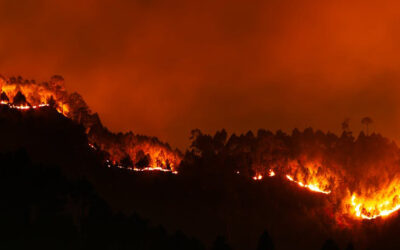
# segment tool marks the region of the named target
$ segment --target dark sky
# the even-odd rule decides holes
[[[93,110],[99,113],[105,125],[115,131],[126,131],[157,136],[181,148],[187,145],[190,130],[197,127],[209,133],[221,128],[238,133],[261,128],[290,130],[296,127],[302,128],[309,126],[339,132],[341,122],[347,117],[351,119],[350,128],[359,132],[361,118],[369,114],[375,122],[374,129],[400,142],[399,98],[400,94],[400,3],[396,1],[305,1],[273,0],[268,1],[208,0],[197,1],[177,0],[73,0],[65,1],[43,0],[0,0],[0,70],[5,76],[18,75],[44,81],[54,74],[64,75],[68,90],[80,92]]]

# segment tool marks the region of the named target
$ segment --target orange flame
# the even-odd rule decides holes
[[[288,175],[286,175],[286,178],[290,181],[296,183],[301,187],[307,188],[312,191],[326,194],[330,194],[332,192],[329,190],[325,190],[321,189],[320,184],[318,182],[314,183],[304,184],[300,181],[295,181],[292,176]]]
[[[361,219],[372,220],[381,217],[387,217],[400,210],[400,181],[397,181],[397,178],[392,178],[395,179],[385,186],[386,185],[381,185],[379,188],[362,190],[347,196],[348,195],[343,196],[343,192],[336,192],[335,195],[345,207],[340,213],[347,214],[356,219]],[[347,185],[341,186],[337,186],[330,184],[330,177],[337,180],[342,179],[338,176],[336,176],[331,171],[324,174],[319,173],[316,166],[321,164],[310,162],[301,166],[295,162],[290,162],[286,168],[280,168],[283,172],[288,171],[294,174],[283,173],[286,180],[297,184],[300,188],[304,188],[310,191],[320,193],[326,195],[333,195],[333,190],[342,189],[347,190],[347,193],[351,193]],[[269,169],[268,174],[269,178],[275,176],[277,169],[273,170]],[[251,179],[258,180],[262,179],[262,175],[258,174]],[[357,184],[362,186],[366,184]],[[333,189],[328,188],[333,186]]]
[[[263,179],[263,176],[260,174],[257,175],[253,177],[254,180],[258,180],[258,181]]]
[[[270,168],[268,175],[270,177],[272,177],[276,175],[274,171],[271,169]]]
[[[347,204],[350,205],[351,209],[350,213],[359,218],[371,220],[380,217],[386,217],[399,210],[400,208],[400,192],[399,187],[397,182],[392,182],[391,184],[383,189],[378,190],[370,194],[364,194],[358,195],[352,193],[351,198],[348,198]]]
[[[43,83],[37,84],[33,81],[23,80],[20,78],[6,79],[0,76],[0,88],[2,95],[0,104],[7,106],[12,109],[16,109],[22,111],[42,108],[52,106],[61,114],[74,120],[68,101],[70,96],[64,89],[62,79],[57,77],[49,83]],[[145,141],[134,142],[127,150],[130,157],[134,162],[137,162],[136,156],[138,151],[142,151],[148,158],[148,164],[142,168],[131,168],[135,171],[157,171],[177,173],[176,168],[180,163],[181,159],[180,155],[163,145]],[[114,145],[114,148],[105,148],[100,145],[100,149],[109,153],[112,161],[121,161],[120,150],[116,148],[122,145]],[[89,144],[90,147],[97,150],[94,144],[101,144],[102,138],[97,138]],[[16,103],[15,98],[18,94],[21,100]],[[79,115],[77,119],[82,119]],[[90,130],[87,128],[86,133]]]

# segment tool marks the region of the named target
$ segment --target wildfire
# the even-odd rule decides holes
[[[264,177],[260,174],[257,175],[252,178],[255,180],[262,180],[263,178]]]
[[[131,171],[142,172],[150,171],[169,172],[175,174],[179,173],[176,168],[180,164],[181,158],[178,153],[160,145],[145,141],[135,141],[131,142],[126,142],[127,149],[123,152],[129,155],[121,155],[121,153],[116,145],[108,145],[104,144],[96,145],[89,143],[90,147],[96,150],[102,150],[110,153],[110,158],[107,162],[109,167],[113,167],[124,168]]]
[[[292,176],[288,175],[286,175],[286,178],[290,181],[296,183],[301,187],[307,188],[312,191],[326,194],[330,194],[332,192],[329,190],[323,190],[320,188],[318,183],[313,183],[305,184],[300,181],[295,181]]]
[[[0,80],[0,84],[1,92],[0,101],[2,105],[8,105],[10,108],[22,110],[26,110],[35,109],[47,106],[54,106],[58,112],[66,116],[69,114],[69,107],[65,100],[66,92],[61,84],[62,80],[54,78],[50,83],[42,83],[38,84],[34,81],[22,80],[22,78],[12,78],[7,80],[1,77]]]
[[[36,109],[44,107],[49,107],[49,104],[45,104],[33,105],[34,106],[28,105],[14,105],[4,101],[1,101],[0,104],[3,105],[7,106],[12,109],[25,110]]]
[[[356,217],[370,220],[375,219],[379,217],[386,217],[400,209],[400,191],[394,189],[392,190],[384,190],[387,192],[382,192],[369,197],[356,196],[356,194],[352,194],[350,204],[352,209],[351,213],[353,213]]]
[[[344,198],[345,203],[349,210],[348,213],[358,219],[372,220],[381,217],[387,217],[400,209],[400,190],[398,187],[400,183],[394,182],[385,188],[367,192],[363,195],[352,194],[349,198]],[[301,188],[305,188],[310,191],[328,195],[332,195],[332,190],[327,188],[326,180],[322,178],[319,183],[316,177],[309,178],[315,182],[304,182],[287,173],[284,178],[289,181],[295,183]],[[257,181],[262,179],[264,175],[258,174],[252,177],[253,180]],[[277,174],[271,168],[268,172],[268,176],[272,177]]]
[[[50,82],[38,83],[17,78],[6,79],[0,76],[0,105],[21,111],[34,110],[46,107],[51,107],[55,109],[61,114],[84,126],[89,140],[89,147],[95,150],[106,152],[107,158],[106,162],[108,167],[114,167],[136,172],[150,172],[154,171],[178,174],[177,169],[181,162],[183,156],[178,152],[173,150],[167,145],[154,138],[136,135],[132,133],[116,134],[109,132],[101,123],[97,115],[92,113],[80,95],[76,93],[68,94],[64,87],[62,77],[53,77]],[[323,154],[311,157],[307,152],[288,160],[286,154],[283,160],[275,162],[267,168],[261,163],[256,161],[252,167],[256,174],[251,177],[254,181],[260,181],[267,177],[279,176],[283,179],[294,183],[300,188],[335,198],[342,207],[341,214],[349,215],[353,218],[371,220],[381,217],[387,217],[400,209],[400,177],[395,178],[391,176],[391,181],[365,181],[362,177],[356,176],[361,180],[354,188],[347,184],[352,183],[344,172],[346,168],[341,166],[334,160],[334,164]],[[385,166],[398,166],[394,163],[399,161],[393,161]],[[376,179],[383,173],[377,173],[372,179]],[[238,176],[242,173],[238,170],[233,170]],[[370,188],[372,182],[375,189]],[[381,155],[377,158],[386,158]]]
[[[276,175],[274,171],[271,169],[270,168],[268,175],[270,177],[272,177]]]
[[[348,198],[344,197],[340,198],[346,205],[350,215],[357,219],[373,220],[379,217],[387,217],[400,209],[400,191],[399,187],[400,183],[393,181],[388,186],[383,186],[376,190],[367,190],[361,193],[363,195],[357,195],[354,193]],[[286,174],[284,175],[285,179],[296,184],[301,188],[305,188],[310,191],[332,196],[332,190],[328,188],[330,186],[327,179],[324,175],[319,175],[314,171],[312,171],[312,167],[319,164],[306,164],[307,168],[307,175],[304,175],[302,171],[295,170],[296,175]],[[264,175],[258,174],[252,177],[253,180],[257,181],[262,179]],[[269,168],[268,176],[272,177],[276,175],[275,171]],[[344,188],[342,187],[333,187],[336,188]]]
[[[289,162],[286,167],[280,170],[288,174],[284,174],[287,180],[295,183],[302,188],[306,188],[311,191],[325,194],[329,194],[332,192],[329,188],[331,185],[329,180],[325,173],[321,173],[320,169],[319,164],[311,162],[307,162],[306,164],[300,164],[296,161]],[[273,169],[268,169],[268,177],[274,177],[276,174]],[[254,180],[260,180],[263,176],[259,174],[253,177]],[[288,171],[294,173],[295,175],[290,174],[286,172]]]
[[[135,171],[156,171],[177,173],[176,169],[181,160],[181,156],[176,152],[172,150],[168,146],[157,141],[153,138],[140,136],[138,140],[135,136],[131,142],[125,138],[133,138],[128,133],[122,141],[120,135],[115,135],[106,130],[106,134],[97,134],[89,136],[92,126],[102,127],[100,120],[91,112],[81,96],[76,93],[68,94],[64,87],[64,79],[59,76],[53,76],[49,82],[36,83],[35,81],[12,77],[7,79],[0,75],[0,104],[9,108],[23,111],[39,109],[45,107],[51,107],[57,110],[61,114],[83,125],[88,133],[89,145],[93,150],[101,150],[107,152],[110,157],[109,161],[121,161],[128,153],[130,160],[125,162],[124,168],[130,168]],[[108,138],[112,137],[117,138],[115,143],[108,143]]]
[[[286,167],[280,169],[281,174],[286,177],[286,179],[297,184],[299,187],[306,188],[311,191],[326,194],[330,194],[331,192],[330,188],[331,184],[328,176],[333,174],[331,173],[326,173],[322,171],[319,163],[306,161],[304,164],[300,164],[299,161],[289,161]],[[268,177],[272,177],[276,176],[276,172],[272,169],[269,169],[267,173]],[[258,175],[252,177],[253,180],[261,180],[264,176],[260,174],[256,174]],[[295,173],[293,175],[289,173]]]
[[[137,172],[152,171],[169,172],[173,174],[178,174],[178,171],[174,171],[172,170],[166,169],[159,167],[149,167],[141,169],[139,168],[129,168],[127,169],[135,171]]]
[[[155,171],[158,172],[166,172],[174,174],[178,174],[178,171],[169,169],[167,169],[160,167],[147,167],[143,168],[131,167],[127,167],[119,165],[117,165],[114,163],[112,163],[108,160],[106,161],[108,169],[109,168],[114,167],[121,169],[125,169],[130,171],[141,172]]]

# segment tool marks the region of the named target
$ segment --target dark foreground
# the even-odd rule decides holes
[[[24,249],[29,248],[54,249],[209,249],[307,249],[342,249],[349,248],[392,249],[400,244],[398,237],[400,221],[396,216],[389,221],[362,222],[351,228],[341,227],[322,209],[327,201],[322,195],[305,191],[278,178],[265,179],[259,182],[226,170],[232,164],[217,155],[196,159],[196,163],[183,166],[179,175],[160,173],[134,173],[124,170],[104,167],[101,154],[90,148],[83,127],[48,109],[32,114],[22,114],[17,111],[2,111],[0,126],[2,142],[0,149],[0,179],[2,203],[0,213],[2,224],[0,244],[2,249]]]

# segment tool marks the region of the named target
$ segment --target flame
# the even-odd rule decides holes
[[[137,159],[139,151],[142,151],[144,154],[149,156],[149,165],[141,169],[152,171],[156,170],[163,169],[174,172],[181,161],[181,159],[179,155],[171,150],[166,150],[166,148],[160,145],[155,145],[148,142],[141,142],[131,146],[127,151],[133,161],[133,162],[137,162],[141,159]]]
[[[392,182],[392,184],[385,188],[377,191],[372,194],[356,195],[354,192],[348,200],[347,204],[350,204],[351,209],[350,213],[356,216],[354,217],[370,220],[375,219],[379,217],[386,217],[392,214],[400,209],[400,191],[397,185],[395,187]]]
[[[1,91],[0,104],[13,109],[24,111],[29,110],[33,110],[45,107],[53,107],[61,114],[78,122],[85,126],[87,134],[94,123],[90,123],[93,116],[82,98],[77,94],[73,94],[69,95],[64,88],[62,77],[57,76],[53,77],[50,82],[37,83],[34,81],[24,80],[19,77],[6,79],[0,75],[0,89]],[[103,136],[99,135],[94,137],[89,137],[89,146],[95,150],[102,150],[108,153],[111,161],[121,161],[127,152],[135,165],[145,157],[148,159],[141,167],[133,166],[122,166],[125,168],[131,167],[133,171],[157,171],[177,173],[176,167],[180,164],[181,158],[179,154],[160,142],[156,143],[152,138],[142,137],[132,142],[118,142],[105,146],[107,143],[107,135]],[[137,156],[139,151],[143,152],[140,160]],[[101,124],[98,119],[97,125]],[[93,146],[98,144],[99,147]]]
[[[288,180],[297,184],[301,187],[309,189],[310,191],[317,192],[325,194],[331,194],[330,186],[332,186],[331,179],[332,173],[324,173],[318,162],[306,162],[305,164],[301,164],[297,161],[289,161],[287,166],[281,169],[286,178]],[[277,173],[272,169],[268,169],[268,177],[274,177]],[[254,180],[260,180],[261,173],[253,177]]]
[[[1,101],[0,104],[0,105],[7,106],[12,109],[25,110],[36,109],[45,107],[49,107],[49,104],[45,104],[45,103],[37,105],[32,105],[34,106],[28,105],[17,105],[11,104],[5,101]]]
[[[332,192],[329,190],[325,190],[321,189],[320,184],[318,183],[314,183],[304,184],[300,181],[298,181],[294,180],[292,176],[288,175],[286,175],[286,178],[290,181],[298,184],[300,187],[307,188],[312,191],[326,194],[330,194]]]
[[[257,175],[253,177],[254,180],[258,180],[258,181],[263,179],[263,176],[260,174]]]
[[[50,106],[49,101],[52,98],[55,102],[55,106],[58,112],[68,117],[69,110],[69,106],[64,101],[66,92],[65,94],[61,87],[57,88],[54,86],[50,87],[49,83],[43,84],[36,84],[36,83],[27,81],[23,82],[17,82],[3,81],[3,83],[0,83],[1,91],[3,93],[8,97],[9,101],[1,100],[1,104],[7,104],[10,108],[22,110],[27,110]],[[26,96],[26,104],[20,105],[15,105],[12,100],[16,97],[18,92],[22,93],[25,98]]]
[[[177,173],[177,168],[181,161],[181,156],[176,152],[169,149],[162,145],[154,144],[150,142],[144,141],[127,143],[126,144],[127,149],[124,152],[128,153],[129,157],[132,161],[132,166],[128,165],[122,167],[135,171],[139,172],[148,171],[157,171]],[[103,145],[105,144],[99,145],[100,149],[110,153],[110,159],[113,163],[113,165],[118,165],[122,160],[122,159],[127,156],[121,155],[121,153],[116,145]],[[95,146],[91,146],[92,148]]]
[[[147,137],[133,136],[123,136],[109,142],[101,135],[89,136],[94,115],[89,111],[87,106],[83,100],[78,94],[70,95],[65,91],[62,81],[58,78],[48,83],[37,83],[20,79],[7,79],[0,77],[0,85],[1,93],[0,104],[9,108],[23,111],[40,109],[46,107],[53,107],[61,114],[84,125],[89,139],[89,146],[94,150],[101,150],[109,153],[109,158],[106,162],[108,167],[115,167],[136,172],[148,172],[152,171],[167,172],[178,175],[177,169],[183,157],[179,153],[172,150],[166,145]],[[353,218],[363,220],[371,220],[383,217],[388,217],[400,209],[400,176],[393,176],[387,181],[383,179],[378,181],[379,185],[371,185],[361,176],[357,176],[358,181],[355,185],[351,185],[353,180],[349,180],[349,174],[344,174],[344,170],[337,164],[332,166],[332,162],[326,162],[322,156],[306,157],[310,154],[305,153],[290,159],[286,159],[278,162],[273,162],[267,168],[263,163],[263,158],[252,166],[257,175],[250,177],[257,182],[266,177],[282,176],[283,179],[294,183],[300,188],[335,198],[342,207],[339,212],[343,215],[349,215]],[[132,163],[128,166],[120,163],[127,155]],[[378,171],[373,178],[377,178],[384,173]],[[81,109],[85,111],[84,115],[88,117],[82,117]],[[235,173],[239,175],[240,171],[236,169]],[[387,164],[389,167],[396,164]]]
[[[371,220],[383,217],[387,217],[399,210],[400,210],[400,178],[393,177],[393,180],[388,184],[380,186],[374,189],[360,189],[357,194],[353,193],[347,197],[342,195],[340,191],[336,193],[338,200],[341,200],[346,208],[339,212],[343,214],[347,214],[356,219],[367,220]],[[287,166],[279,170],[284,171],[292,172],[293,174],[284,173],[283,176],[289,181],[297,184],[300,188],[304,188],[312,192],[316,192],[326,195],[333,195],[332,189],[328,188],[332,186],[333,190],[340,189],[345,189],[350,194],[348,185],[336,186],[331,184],[329,179],[339,179],[344,178],[337,176],[333,173],[328,171],[324,174],[322,174],[316,169],[320,169],[318,162],[309,162],[303,165],[297,163],[289,162]],[[268,169],[268,176],[271,177],[276,176],[277,169]],[[257,181],[263,178],[262,174],[258,174],[252,177],[252,179]],[[356,185],[362,187],[369,186],[361,182]]]
[[[281,169],[282,172],[290,172],[288,173],[284,173],[286,179],[297,184],[299,187],[306,188],[311,191],[325,194],[329,194],[332,192],[329,188],[332,184],[330,179],[334,174],[329,172],[325,173],[321,170],[321,165],[317,162],[308,162],[308,161],[304,164],[300,164],[299,161],[289,161],[287,166]],[[268,176],[272,177],[276,176],[276,172],[272,169],[268,169]],[[252,177],[253,180],[260,180],[264,177],[260,174],[255,175],[257,176]]]
[[[270,168],[268,175],[270,177],[272,177],[276,175],[274,171],[271,169]]]
[[[146,168],[141,169],[137,168],[127,168],[130,170],[136,171],[136,172],[153,171],[170,172],[173,174],[178,174],[178,171],[174,170],[170,170],[159,167],[148,167]]]
[[[130,171],[141,172],[155,171],[160,172],[168,172],[174,174],[178,174],[178,171],[176,170],[167,169],[160,167],[149,167],[141,168],[131,167],[127,167],[119,165],[115,165],[115,162],[112,163],[108,160],[106,161],[108,169],[109,168],[114,167],[121,169],[125,169]],[[89,145],[90,147],[90,144]]]

